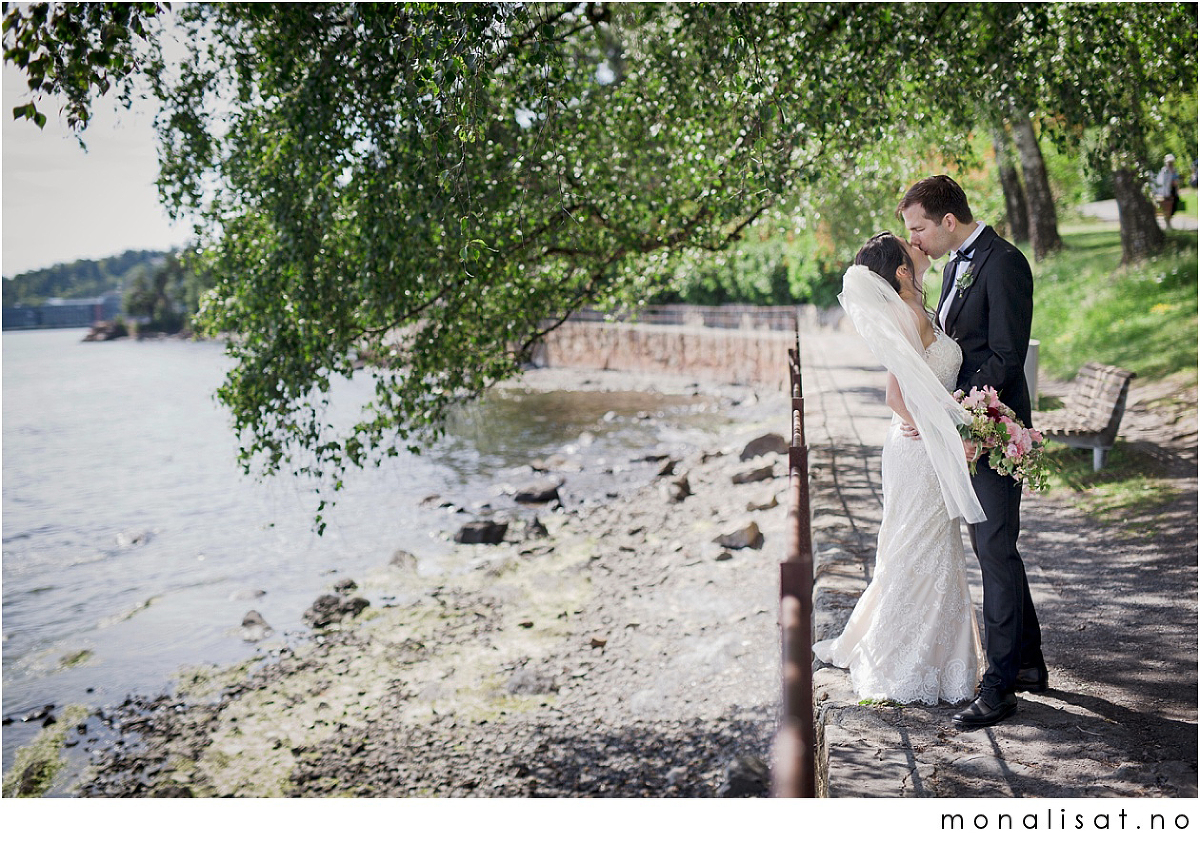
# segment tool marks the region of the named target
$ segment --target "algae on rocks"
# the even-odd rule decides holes
[[[45,728],[31,744],[17,750],[15,760],[9,772],[3,779],[2,790],[3,798],[26,797],[40,797],[49,790],[57,773],[65,766],[61,754],[68,732],[86,719],[89,710],[83,705],[71,705],[64,709],[57,721]]]

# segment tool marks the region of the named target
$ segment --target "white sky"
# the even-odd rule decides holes
[[[27,101],[23,93],[27,90],[20,72],[7,63],[3,64],[2,159],[2,275],[6,277],[82,258],[96,259],[116,255],[128,249],[169,249],[182,245],[189,237],[190,227],[171,223],[159,204],[155,182],[158,169],[152,114],[123,110],[110,95],[96,104],[93,118],[83,136],[88,151],[81,150],[53,102],[44,97],[38,107],[48,117],[44,130],[27,120],[13,120],[11,108]]]

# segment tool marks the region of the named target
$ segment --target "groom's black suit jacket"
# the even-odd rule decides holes
[[[1013,245],[997,235],[992,227],[986,225],[973,244],[971,263],[973,281],[967,289],[959,292],[946,317],[945,332],[958,342],[964,353],[957,386],[967,391],[973,386],[991,385],[998,391],[1000,400],[1009,406],[1026,426],[1031,425],[1031,405],[1024,367],[1030,336],[1033,285],[1031,269],[1025,256]],[[947,264],[943,277],[943,288],[938,308],[954,288]]]

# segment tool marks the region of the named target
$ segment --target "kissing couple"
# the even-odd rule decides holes
[[[839,637],[814,644],[816,658],[848,670],[858,697],[928,704],[970,701],[951,721],[961,730],[992,726],[1017,710],[1016,693],[1048,690],[1048,674],[1041,648],[1041,633],[1018,544],[1022,482],[996,472],[983,458],[970,470],[976,447],[958,433],[964,412],[951,393],[990,385],[1027,428],[1031,423],[1031,403],[1024,371],[1032,318],[1032,271],[1022,252],[973,217],[963,188],[945,174],[921,179],[906,192],[896,211],[910,235],[909,241],[887,232],[869,239],[845,274],[841,302],[856,329],[888,372],[886,400],[894,415],[882,453],[883,516],[879,529],[874,576]],[[983,576],[984,647],[981,642],[966,578],[960,519],[965,522]],[[948,254],[937,310],[925,306],[923,280],[932,260]]]

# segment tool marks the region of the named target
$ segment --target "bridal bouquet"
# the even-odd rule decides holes
[[[975,443],[979,449],[975,461],[986,450],[990,466],[998,473],[1024,481],[1031,491],[1046,491],[1049,470],[1045,460],[1045,451],[1042,433],[1034,429],[1024,427],[1009,407],[999,400],[996,390],[989,385],[982,388],[972,387],[969,394],[960,389],[953,396],[970,414],[970,421],[959,426],[959,430],[963,437]],[[976,466],[974,460],[970,466],[971,473],[975,474]]]

